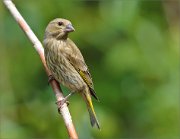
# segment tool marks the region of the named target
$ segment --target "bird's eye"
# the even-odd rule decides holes
[[[61,21],[57,23],[59,24],[57,25],[62,26],[63,24],[63,22]]]

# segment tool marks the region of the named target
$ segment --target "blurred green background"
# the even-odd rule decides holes
[[[155,1],[137,0],[97,0],[93,1],[85,0],[64,1],[56,0],[31,0],[27,1],[21,0],[14,0],[16,6],[39,39],[42,43],[45,28],[49,21],[58,17],[69,19],[77,31],[70,34],[70,38],[75,42],[82,52],[92,75],[97,94],[100,99],[100,103],[93,101],[97,115],[101,125],[102,131],[90,127],[89,116],[85,104],[79,95],[71,96],[69,108],[72,116],[72,118],[80,138],[159,138],[167,138],[169,139],[180,138],[180,78],[179,43],[180,33],[180,4],[178,0]],[[68,138],[64,123],[61,117],[58,113],[55,103],[55,98],[51,88],[47,83],[48,79],[38,55],[30,42],[19,27],[1,1],[0,8],[0,102],[0,138],[5,139],[46,138]],[[66,96],[69,92],[67,89],[62,87]]]

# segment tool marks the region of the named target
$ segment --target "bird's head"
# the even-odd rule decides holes
[[[60,40],[61,39],[67,39],[68,35],[68,33],[75,31],[75,30],[72,25],[70,21],[65,19],[59,18],[55,18],[57,19],[52,20],[48,25],[45,31],[45,38],[50,37],[52,37]]]

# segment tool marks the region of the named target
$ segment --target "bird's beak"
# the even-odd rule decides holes
[[[75,31],[75,30],[72,25],[73,24],[68,24],[65,29],[66,32],[71,32]]]

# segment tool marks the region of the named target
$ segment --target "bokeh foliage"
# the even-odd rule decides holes
[[[98,0],[92,1],[86,0],[64,1],[54,0],[34,0],[28,1],[18,0],[14,0],[17,7],[40,40],[42,41],[45,28],[49,21],[57,17],[67,18],[71,20],[76,30],[70,37],[78,46],[81,50],[92,75],[96,91],[101,101],[100,103],[94,101],[95,109],[102,127],[101,131],[91,128],[87,111],[84,103],[78,95],[71,97],[69,108],[80,138],[180,138],[180,114],[179,101],[180,97],[179,93],[180,89],[179,58],[179,46],[180,30],[179,26],[180,8],[180,4],[178,0],[155,1],[153,0]],[[0,6],[0,65],[0,138],[5,138],[9,139],[16,138],[68,138],[67,133],[62,119],[58,114],[55,102],[55,98],[51,89],[47,84],[47,78],[42,65],[38,56],[31,44],[6,9],[2,3]],[[69,91],[66,88],[62,87],[66,95]]]

